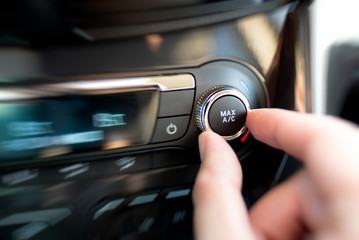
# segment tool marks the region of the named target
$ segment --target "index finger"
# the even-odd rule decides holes
[[[353,186],[358,186],[359,164],[357,160],[359,155],[359,132],[356,126],[332,117],[315,116],[311,114],[301,114],[289,111],[276,109],[261,109],[249,111],[247,118],[247,125],[250,131],[255,138],[271,146],[282,150],[303,161],[309,171],[314,178],[322,183],[326,182],[324,185],[330,186],[331,190],[343,188],[343,184],[348,187]],[[345,173],[345,178],[342,177]]]

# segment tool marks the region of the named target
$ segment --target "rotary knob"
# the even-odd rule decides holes
[[[232,140],[242,135],[247,130],[246,123],[246,119],[247,113],[251,108],[248,100],[241,92],[234,88],[227,86],[216,86],[203,94],[197,103],[196,112],[196,123],[198,128],[202,131],[209,130],[217,133],[227,140]]]

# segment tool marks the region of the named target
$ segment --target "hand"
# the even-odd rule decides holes
[[[264,110],[253,110],[248,114],[247,123],[249,129],[255,138],[271,146],[282,150],[303,161],[305,167],[287,181],[270,191],[255,204],[248,213],[241,194],[242,174],[240,165],[232,149],[220,136],[210,132],[205,132],[200,135],[199,141],[202,164],[195,184],[193,196],[195,234],[196,240],[227,239],[286,239],[359,239],[359,131],[356,126],[332,117],[321,117],[282,110],[268,109]]]

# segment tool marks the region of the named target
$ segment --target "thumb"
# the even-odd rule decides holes
[[[212,132],[203,132],[199,138],[199,144],[202,164],[195,183],[193,195],[195,237],[197,240],[226,239],[254,239],[254,234],[251,228],[247,210],[241,194],[242,180],[242,171],[238,160],[235,154],[231,148],[222,137]]]

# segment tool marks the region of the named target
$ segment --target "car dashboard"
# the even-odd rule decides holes
[[[328,111],[319,97],[323,88],[314,80],[316,71],[310,71],[318,56],[324,53],[311,50],[317,43],[312,39],[321,32],[312,32],[321,2],[264,0],[224,1],[191,0],[183,1],[103,1],[88,0],[44,1],[14,1],[1,8],[0,60],[0,239],[193,239],[192,206],[191,195],[194,182],[201,163],[198,150],[198,135],[205,130],[215,131],[224,137],[235,151],[242,166],[244,179],[242,192],[248,208],[267,191],[301,165],[287,154],[256,141],[247,129],[245,122],[246,113],[252,109],[274,107],[307,112],[326,112],[345,117],[350,113],[354,98],[346,99],[346,106],[329,104]],[[348,84],[355,83],[354,66],[350,69],[344,64],[337,67],[348,74]],[[332,49],[332,60],[342,52],[343,44]],[[328,99],[345,99],[346,93],[332,93]],[[335,89],[329,84],[328,93]]]

